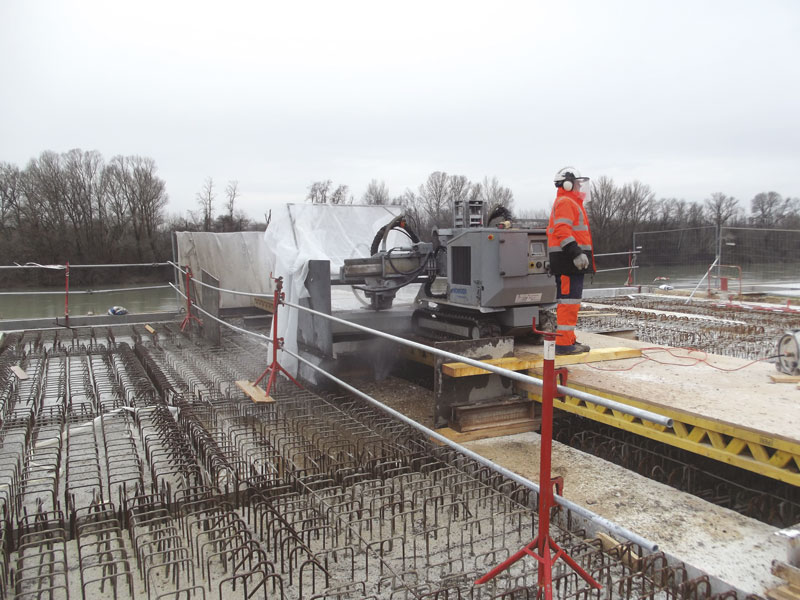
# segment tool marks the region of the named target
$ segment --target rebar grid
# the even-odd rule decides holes
[[[635,330],[640,341],[678,348],[690,348],[750,360],[764,359],[775,353],[777,339],[788,329],[800,329],[800,315],[764,310],[757,310],[720,303],[705,302],[687,305],[685,300],[646,296],[599,298],[592,302],[613,307],[614,316],[595,317],[591,316],[580,317],[580,327],[587,331],[618,330]]]
[[[22,364],[30,378],[19,382],[5,377],[0,384],[0,501],[4,512],[0,595],[13,591],[15,597],[205,598],[210,597],[351,599],[356,598],[528,598],[536,595],[536,564],[525,560],[491,583],[476,589],[471,582],[535,535],[537,495],[451,449],[437,444],[359,399],[277,385],[274,405],[255,405],[235,388],[235,379],[253,378],[264,369],[264,347],[241,335],[224,333],[222,348],[210,349],[168,327],[155,340],[134,327],[69,335],[61,332],[18,335],[7,341],[0,357],[0,374],[12,364]],[[595,592],[561,566],[554,571],[554,592],[558,598],[709,598],[711,587],[688,578],[682,566],[669,566],[661,553],[641,558],[642,550],[631,543],[605,553],[600,542],[571,527],[571,515],[562,508],[553,517],[563,528],[554,528],[553,536],[605,589]]]
[[[620,465],[647,477],[689,493],[708,501],[777,527],[789,527],[800,520],[800,488],[755,473],[745,472],[714,460],[697,457],[684,450],[576,416],[561,414],[559,423],[557,438],[562,443]]]

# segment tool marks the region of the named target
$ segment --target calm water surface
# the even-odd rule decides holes
[[[132,313],[167,311],[177,310],[181,306],[175,292],[170,288],[146,290],[126,290],[104,293],[76,294],[71,292],[69,296],[69,313],[72,317],[93,314],[105,314],[111,306],[122,306]],[[51,288],[37,288],[20,290],[10,289],[1,291],[25,292],[25,295],[0,295],[0,320],[28,318],[64,317],[65,300],[63,290]],[[113,289],[129,287],[143,287],[160,284],[141,284],[125,286],[113,283]],[[57,294],[36,294],[37,291],[61,292]]]

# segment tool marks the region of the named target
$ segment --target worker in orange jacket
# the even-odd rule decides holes
[[[584,206],[590,195],[589,178],[581,176],[577,169],[570,167],[565,167],[556,174],[554,181],[557,193],[551,212],[547,231],[550,271],[555,275],[557,287],[557,325],[556,354],[563,355],[577,354],[589,351],[589,346],[577,342],[575,332],[582,295],[585,273],[594,273],[593,250],[589,223]]]

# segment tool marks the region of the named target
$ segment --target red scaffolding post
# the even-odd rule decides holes
[[[69,283],[70,271],[69,262],[67,260],[65,270],[65,307],[64,311],[65,321],[65,326],[69,328],[69,304],[68,300],[69,296]]]
[[[278,307],[282,304],[285,299],[285,294],[282,290],[283,277],[274,278],[275,286],[273,301],[272,334],[272,362],[253,384],[253,386],[257,386],[269,373],[265,390],[266,396],[270,398],[270,392],[279,372],[283,373],[294,383],[299,387],[303,387],[283,366],[279,364],[277,356],[278,352],[283,346],[284,338],[278,336]]]
[[[550,536],[550,511],[556,506],[553,490],[554,485],[560,486],[563,482],[562,478],[551,479],[552,426],[553,414],[553,400],[556,388],[555,359],[555,346],[556,332],[537,331],[534,320],[533,332],[544,335],[544,346],[540,455],[539,524],[537,536],[533,541],[476,581],[476,585],[486,583],[528,554],[538,561],[537,600],[552,600],[552,566],[561,558],[591,586],[598,589],[603,587],[572,559]]]
[[[196,316],[192,312],[192,307],[193,303],[191,297],[191,282],[193,275],[190,266],[186,265],[186,278],[185,283],[187,307],[186,308],[186,316],[182,322],[180,328],[182,332],[188,324],[193,320],[202,326],[203,322]]]

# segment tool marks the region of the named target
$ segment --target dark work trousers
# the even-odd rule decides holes
[[[556,275],[557,291],[557,331],[556,346],[570,346],[576,343],[575,331],[581,302],[584,280],[584,274],[576,275]]]

